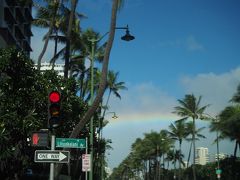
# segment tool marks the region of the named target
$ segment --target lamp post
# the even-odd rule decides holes
[[[90,101],[90,105],[94,104],[93,103],[94,97],[94,63],[95,51],[95,47],[96,43],[102,40],[109,32],[106,32],[104,35],[97,39],[91,38],[93,39],[88,39],[89,42],[91,42],[91,53],[90,57],[91,63],[90,61],[91,79],[91,85],[90,94],[91,98]],[[90,165],[91,163],[90,169],[89,180],[93,180],[93,136],[94,132],[93,123],[93,116],[90,121],[90,154],[91,160]],[[126,30],[126,34],[125,35],[121,37],[121,39],[126,41],[130,41],[134,39],[135,39],[135,37],[131,35],[130,36],[128,25],[125,27],[115,27],[115,29],[124,29]]]
[[[101,159],[101,180],[104,180],[104,171],[105,167],[104,164],[105,154],[105,150],[102,155],[101,153],[101,157],[100,155]],[[111,118],[113,119],[117,119],[118,117],[115,112],[109,112],[105,114],[109,114],[112,113],[113,114]],[[102,137],[103,133],[101,129],[100,134],[101,132],[100,136],[100,140],[102,140]],[[102,119],[103,121],[104,119],[104,115]],[[100,128],[102,128],[101,126]]]
[[[218,173],[222,170],[220,170],[220,166],[219,151],[219,135],[218,128],[216,132],[217,140],[217,172]],[[221,179],[221,175],[222,174],[217,174],[217,177],[219,180]],[[218,123],[218,118],[215,118],[215,123]]]
[[[216,172],[217,178],[218,179],[220,180],[221,178],[220,162],[219,155],[219,132],[217,127],[216,132],[216,136],[217,150],[217,168]],[[218,116],[215,116],[215,118],[208,114],[205,115],[209,116],[212,121],[216,124],[220,123],[219,122],[219,120]]]

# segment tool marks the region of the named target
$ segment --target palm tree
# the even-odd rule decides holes
[[[67,78],[68,78],[69,63],[70,53],[70,49],[71,39],[73,24],[75,22],[74,19],[75,11],[77,6],[78,0],[71,0],[71,8],[69,20],[66,36],[66,43],[65,56],[65,60],[64,77]]]
[[[114,71],[109,71],[108,73],[108,77],[107,84],[106,88],[110,90],[109,91],[108,93],[106,102],[104,106],[104,110],[102,116],[103,117],[105,117],[106,110],[108,109],[109,100],[112,93],[118,98],[121,99],[121,97],[119,93],[119,90],[123,90],[127,89],[124,82],[120,81],[121,82],[116,81],[118,80],[118,75],[119,75],[118,71],[116,74]],[[102,127],[101,125],[100,128]]]
[[[193,123],[193,132],[192,136],[193,148],[193,176],[194,180],[196,180],[195,163],[195,155],[196,157],[195,150],[195,131],[196,127],[195,122],[197,119],[202,119],[205,109],[209,106],[207,105],[200,107],[201,97],[197,98],[192,94],[186,94],[183,100],[178,100],[178,101],[180,105],[175,107],[174,109],[175,109],[174,113],[184,118],[191,118]]]
[[[50,59],[50,63],[52,63],[52,68],[54,68],[55,63],[57,59],[61,56],[64,56],[64,54],[66,50],[66,46],[62,46],[64,47],[62,49],[58,51],[58,43],[65,44],[66,44],[67,25],[70,17],[71,11],[69,8],[62,5],[61,8],[61,16],[59,20],[57,21],[57,25],[54,30],[55,34],[54,34],[50,36],[50,40],[54,40],[55,42],[54,54],[51,60]],[[86,17],[86,16],[77,12],[74,15],[74,19],[73,26],[71,34],[71,39],[70,58],[71,58],[69,66],[70,64],[71,66],[72,60],[73,58],[74,62],[80,57],[84,57],[81,55],[82,56],[77,56],[75,55],[75,51],[83,51],[84,47],[81,37],[80,22],[81,19]]]
[[[97,108],[98,108],[104,94],[106,87],[107,81],[108,67],[110,54],[114,39],[116,23],[117,15],[118,8],[122,1],[120,0],[114,0],[112,6],[111,22],[110,25],[109,36],[106,47],[103,60],[102,69],[101,81],[100,82],[98,91],[95,99],[92,105],[85,114],[80,120],[73,130],[70,136],[71,138],[77,137],[77,136],[79,133],[84,127],[87,122],[89,122],[90,119],[94,114]]]
[[[233,105],[235,106],[230,106],[226,107],[223,111],[220,112],[219,117],[219,121],[216,123],[213,122],[211,126],[211,130],[219,131],[221,133],[220,137],[223,138],[228,138],[233,141],[235,141],[234,156],[235,157],[236,157],[237,149],[238,146],[240,146],[240,135],[239,137],[240,131],[240,105]]]
[[[239,103],[240,103],[240,83],[237,88],[237,91],[234,95],[230,101],[232,102]]]
[[[203,127],[196,129],[195,127],[195,138],[196,142],[198,140],[200,140],[200,138],[206,138],[205,136],[201,134],[201,132],[204,128],[205,130],[205,127]],[[193,122],[188,122],[186,125],[187,132],[186,132],[187,134],[192,136],[194,132],[193,133],[194,128],[193,126]],[[188,138],[185,139],[188,141],[190,141],[190,145],[188,157],[187,162],[187,166],[188,168],[189,164],[192,148],[193,143],[192,138],[192,137]]]
[[[223,139],[228,138],[233,141],[235,141],[234,156],[235,157],[236,157],[237,149],[239,145],[239,151],[240,149],[240,124],[240,83],[237,88],[237,91],[233,96],[230,101],[230,102],[237,103],[227,107],[223,110],[222,110],[218,116],[218,121],[217,121],[212,118],[209,118],[213,120],[211,123],[210,130],[212,131],[216,131],[221,133],[219,137],[219,139]]]
[[[185,120],[187,119],[183,119],[181,120],[175,121],[174,124],[172,122],[171,125],[169,127],[170,131],[168,131],[169,135],[173,140],[177,140],[179,143],[179,152],[181,155],[181,150],[182,142],[188,135],[188,133],[186,127]],[[181,179],[181,164],[182,164],[180,160],[179,163],[179,174],[178,179]]]
[[[60,20],[59,9],[61,4],[59,0],[49,1],[51,0],[45,0],[47,4],[46,7],[41,6],[37,4],[35,4],[35,7],[38,9],[37,13],[36,18],[33,22],[34,25],[45,28],[48,28],[48,31],[46,35],[45,36],[45,40],[44,45],[42,51],[39,56],[37,62],[37,69],[39,70],[41,66],[41,61],[46,51],[50,37],[50,35],[52,35],[54,29],[57,29],[58,23],[59,18]]]
[[[108,74],[107,87],[109,90],[108,97],[107,95],[107,100],[105,105],[107,108],[109,101],[110,97],[112,93],[117,97],[120,99],[121,99],[121,97],[119,93],[119,90],[125,90],[127,89],[124,82],[120,81],[122,82],[117,82],[119,73],[117,71],[116,73],[113,71],[109,71]]]

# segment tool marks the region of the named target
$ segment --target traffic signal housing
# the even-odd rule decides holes
[[[49,93],[48,100],[49,98],[48,113],[48,126],[50,129],[59,127],[61,120],[61,94],[57,91],[52,91]]]

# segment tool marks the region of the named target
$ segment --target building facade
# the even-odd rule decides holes
[[[10,46],[14,46],[19,49],[23,50],[28,56],[30,55],[30,51],[32,51],[30,44],[32,34],[31,29],[31,23],[33,19],[32,16],[32,5],[31,1],[23,0],[0,0],[0,48],[8,47]]]
[[[196,148],[196,153],[195,164],[205,165],[206,164],[209,162],[209,155],[208,148],[203,147],[200,147]]]
[[[221,160],[225,159],[227,156],[227,154],[221,153],[217,154],[215,154],[215,161],[219,160],[217,159]]]
[[[64,64],[54,64],[54,70],[59,74],[57,75],[64,76]],[[52,69],[52,65],[51,64],[47,62],[44,62],[42,63],[41,64],[40,72],[41,71],[51,70]],[[35,64],[35,68],[37,68],[37,64]]]

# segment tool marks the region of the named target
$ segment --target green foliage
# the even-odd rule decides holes
[[[30,137],[32,132],[43,128],[47,128],[48,120],[47,121],[48,115],[47,109],[48,103],[48,93],[53,90],[57,90],[61,92],[61,98],[62,126],[55,131],[59,137],[64,137],[69,136],[74,126],[79,120],[79,118],[88,107],[77,95],[76,81],[73,79],[68,79],[66,80],[59,76],[53,71],[48,71],[41,73],[33,67],[33,62],[21,52],[13,48],[6,49],[0,49],[0,131],[0,174],[3,178],[7,177],[11,179],[17,174],[20,178],[23,174],[25,169],[30,166],[33,161],[33,154],[34,150],[26,139]]]
[[[29,160],[29,158],[27,155],[27,137],[29,137],[31,131],[36,129],[40,127],[43,122],[37,119],[37,115],[35,103],[35,97],[36,93],[35,88],[37,75],[33,67],[33,63],[21,52],[15,49],[12,48],[8,49],[0,49],[0,73],[1,71],[0,80],[0,121],[1,127],[0,132],[1,138],[0,136],[1,141],[5,141],[0,146],[1,173],[3,176],[14,175],[14,173],[22,174],[24,168]]]

